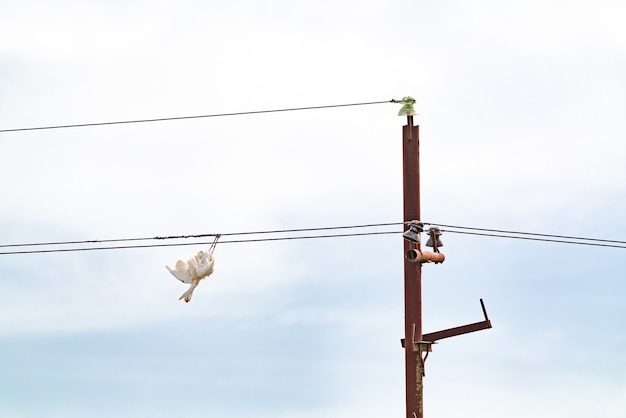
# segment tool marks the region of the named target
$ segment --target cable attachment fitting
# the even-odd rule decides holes
[[[423,223],[416,221],[409,223],[409,229],[402,236],[409,241],[410,241],[411,245],[405,256],[408,261],[418,263],[428,263],[433,262],[436,264],[442,263],[445,259],[444,254],[439,251],[439,247],[443,246],[443,244],[439,237],[441,234],[441,230],[436,227],[431,227],[428,233],[429,237],[425,245],[433,248],[434,252],[421,251],[419,247],[419,232],[423,232]]]
[[[439,247],[445,246],[439,237],[442,235],[441,229],[437,227],[431,227],[428,232],[429,237],[425,245],[432,248],[435,253],[439,253]]]
[[[404,96],[402,100],[398,101],[399,100],[392,100],[393,103],[401,103],[402,107],[398,113],[398,116],[412,116],[417,114],[413,106],[416,101],[412,97],[408,96]]]
[[[424,230],[424,225],[422,222],[415,220],[408,222],[408,228],[403,234],[403,238],[411,243],[416,245],[420,244],[420,235]]]

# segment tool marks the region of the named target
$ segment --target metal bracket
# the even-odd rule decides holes
[[[412,350],[419,353],[426,352],[426,357],[432,350],[432,345],[435,342],[430,341],[426,341],[422,339],[421,341],[416,341],[415,336],[415,324],[412,324]],[[401,340],[401,344],[404,349],[405,346],[405,340],[403,337]]]
[[[426,352],[427,354],[432,351],[432,345],[438,340],[481,330],[492,328],[492,326],[487,314],[483,299],[480,299],[481,306],[485,320],[483,321],[444,330],[431,333],[423,334],[421,341],[415,341],[415,325],[413,325],[412,346],[414,352]],[[405,339],[402,337],[401,342],[402,347],[405,348]]]
[[[440,339],[447,338],[468,333],[486,329],[493,328],[487,314],[483,300],[484,299],[480,299],[482,309],[485,319],[485,321],[478,322],[462,326],[452,328],[423,335],[423,340],[434,342]]]

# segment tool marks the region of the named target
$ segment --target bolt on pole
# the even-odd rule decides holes
[[[404,257],[405,322],[405,339],[406,391],[406,406],[407,418],[423,418],[423,382],[424,366],[422,356],[422,309],[421,280],[422,262],[413,263]],[[419,126],[413,126],[413,115],[407,115],[407,125],[403,127],[403,188],[404,222],[408,222],[421,219],[420,208],[420,177],[419,154]],[[404,255],[411,249],[409,242],[404,239]],[[417,251],[421,245],[417,242]]]

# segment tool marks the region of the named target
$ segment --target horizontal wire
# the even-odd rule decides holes
[[[123,246],[91,247],[53,249],[0,252],[0,255],[19,254],[53,253],[62,252],[71,252],[101,250],[124,249],[147,248],[168,247],[198,245],[210,245],[214,242],[192,242],[190,243],[154,244]],[[381,232],[370,232],[342,234],[316,235],[305,236],[285,237],[232,240],[219,241],[219,244],[240,243],[254,242],[277,241],[303,239],[330,238],[376,235],[397,234],[402,231],[383,231]]]
[[[574,240],[590,241],[612,243],[622,244],[626,245],[626,241],[616,240],[601,239],[585,237],[580,237],[560,235],[545,234],[541,233],[523,232],[513,231],[507,230],[491,229],[471,227],[458,226],[432,223],[428,223],[428,225],[435,225],[440,226],[445,228],[449,228],[469,230],[489,232],[509,234],[524,235],[563,239]]]
[[[41,130],[61,129],[72,128],[100,126],[124,124],[130,124],[181,120],[207,118],[259,114],[309,110],[324,109],[344,107],[362,106],[387,103],[398,103],[398,101],[392,100],[368,102],[328,105],[288,108],[265,110],[248,111],[225,113],[186,116],[168,117],[147,119],[129,120],[102,122],[74,124],[56,125],[37,127],[16,128],[8,129],[0,129],[0,133]]]
[[[315,231],[364,228],[399,225],[403,225],[400,221],[399,223],[380,223],[342,226],[304,228],[260,231],[251,231],[243,232],[196,234],[190,235],[176,235],[166,236],[142,237],[95,240],[69,241],[11,244],[0,244],[0,248],[41,246],[51,246],[84,244],[105,243],[157,240],[200,238],[214,237],[218,235],[225,236],[250,235],[275,234],[282,233],[309,232]]]
[[[620,245],[600,243],[588,242],[572,241],[555,239],[541,238],[507,235],[482,233],[478,232],[458,231],[443,229],[442,232],[455,233],[460,234],[482,236],[490,237],[505,238],[525,240],[546,242],[559,243],[573,244],[589,246],[605,247],[616,248],[622,248],[626,249],[626,245]],[[591,239],[594,241],[598,241],[621,242],[619,241],[614,241],[595,239]],[[578,239],[584,239],[582,238],[575,238]]]
[[[611,240],[525,232],[458,226],[423,222],[427,225],[435,225],[450,229],[443,229],[442,232],[470,235],[558,243],[572,244],[601,247],[618,248],[626,248],[626,241]],[[378,223],[342,226],[256,231],[239,232],[218,234],[207,234],[160,236],[149,238],[132,238],[101,240],[69,241],[44,243],[20,244],[6,244],[0,246],[5,248],[10,247],[68,245],[122,242],[129,241],[152,240],[180,239],[214,237],[218,235],[225,236],[275,234],[332,230],[364,228],[403,225],[411,222],[397,222],[395,223]],[[148,248],[199,245],[209,245],[213,242],[192,242],[190,243],[153,244],[117,246],[92,247],[59,248],[36,250],[28,250],[0,252],[0,255],[69,252],[118,249]],[[315,235],[263,238],[257,238],[219,241],[220,244],[233,243],[260,242],[304,239],[327,238],[396,234],[403,231],[379,231],[377,232],[370,232],[339,234]],[[465,231],[457,231],[453,229],[461,229]]]

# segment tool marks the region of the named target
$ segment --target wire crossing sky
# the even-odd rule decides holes
[[[144,237],[95,240],[50,242],[12,244],[1,244],[0,248],[8,248],[46,246],[55,247],[69,245],[142,241],[156,241],[214,237],[218,235],[225,236],[237,236],[299,233],[346,229],[356,229],[404,225],[401,223],[384,223],[308,228],[276,230],[202,234]],[[435,225],[443,228],[442,232],[497,238],[504,238],[546,242],[616,248],[626,248],[626,241],[537,233],[506,230],[447,225],[432,223],[423,223],[427,225]],[[208,245],[212,242],[186,242],[184,243],[127,245],[121,246],[58,248],[10,251],[0,252],[0,255],[50,253],[121,249],[169,247],[196,245]],[[337,234],[284,236],[263,238],[221,240],[219,244],[277,241],[288,240],[332,238],[379,235],[398,234],[404,231],[370,231],[366,232]]]
[[[73,124],[56,125],[37,127],[14,128],[8,129],[0,129],[0,133],[41,130],[63,129],[70,128],[90,127],[125,124],[148,123],[181,120],[221,117],[232,116],[240,116],[256,114],[275,113],[296,111],[313,110],[348,107],[365,106],[387,103],[398,103],[401,101],[390,99],[392,100],[342,104],[314,106],[298,107],[277,109],[248,111],[225,113],[185,116],[168,117],[148,119],[129,120]]]

